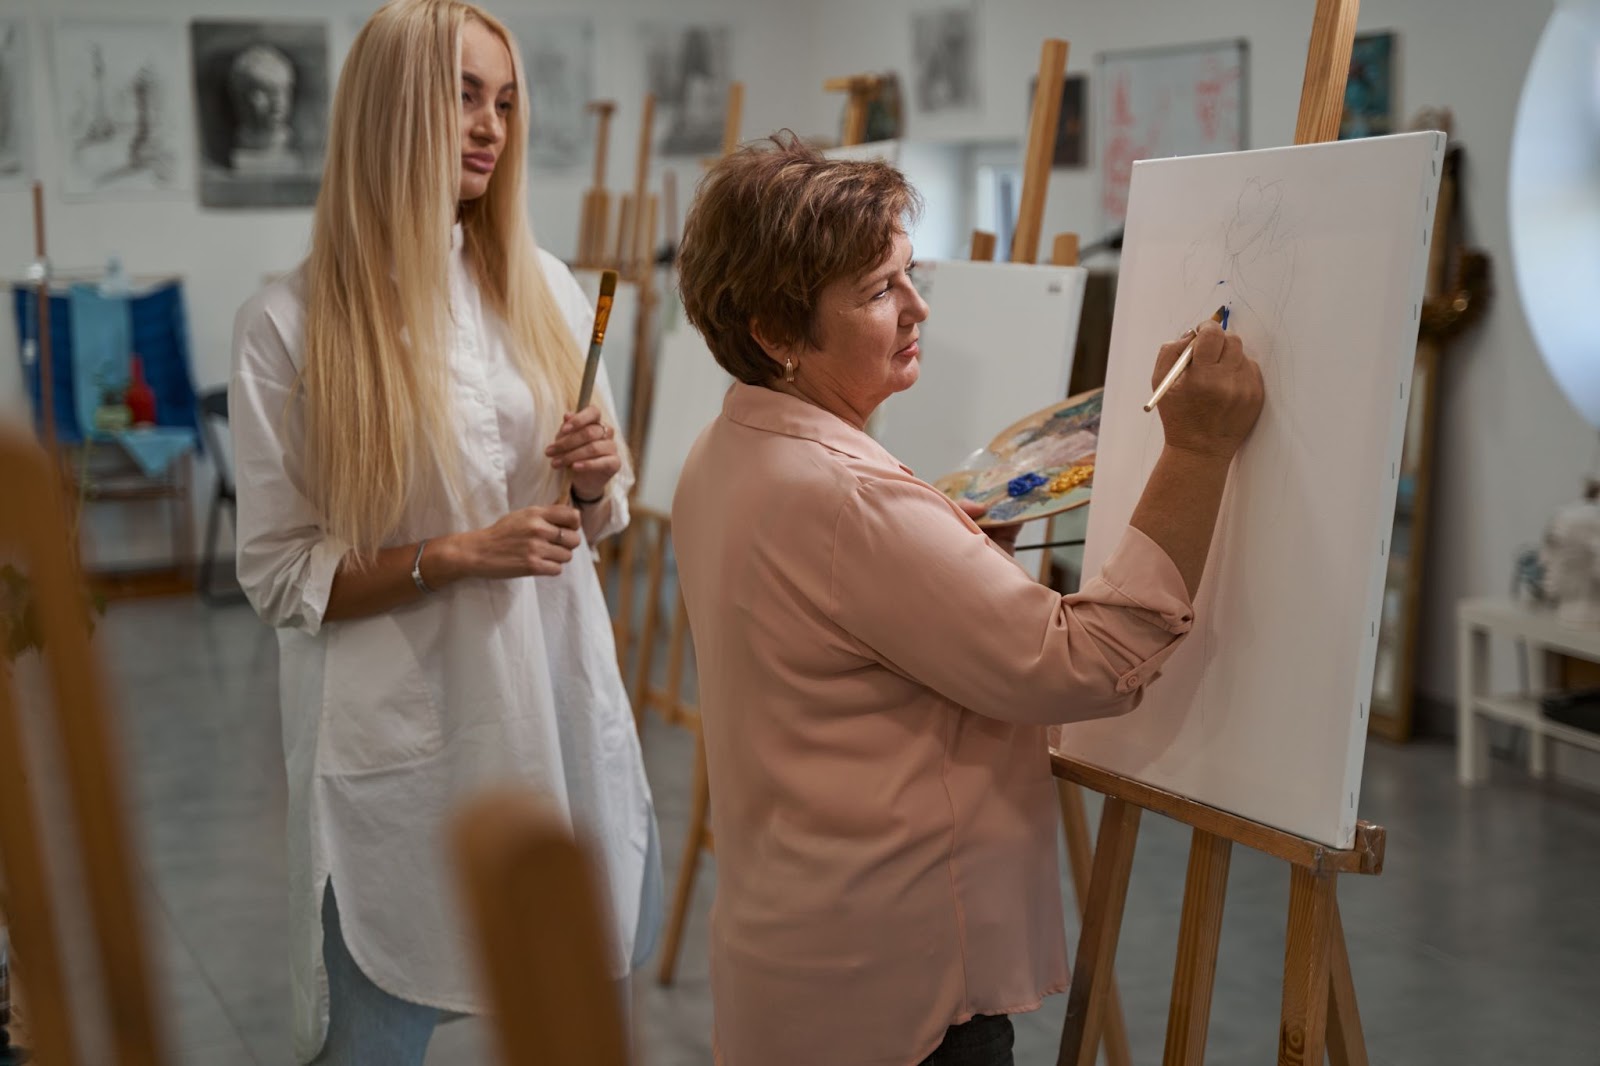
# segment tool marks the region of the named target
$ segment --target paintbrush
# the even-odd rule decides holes
[[[618,271],[608,269],[602,271],[593,328],[578,400],[573,413],[582,412],[590,403],[597,376],[610,313],[613,305],[618,278]],[[572,488],[572,471],[568,466],[563,473],[560,492],[557,497],[557,503],[565,501],[570,495]]]
[[[1151,412],[1170,389],[1191,362],[1195,344],[1198,336],[1198,326],[1189,331],[1191,339],[1171,369],[1157,387],[1151,398],[1144,406],[1144,412]],[[1228,313],[1227,305],[1219,307],[1209,320],[1216,322],[1226,328]]]

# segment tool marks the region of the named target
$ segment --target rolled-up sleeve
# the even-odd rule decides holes
[[[276,324],[258,297],[241,310],[235,324],[234,370],[229,389],[229,422],[233,440],[237,509],[237,576],[248,599],[263,620],[276,627],[298,628],[314,634],[320,629],[334,576],[348,546],[325,533],[319,515],[305,494],[303,470],[304,424],[298,403],[291,404],[296,370]]]
[[[1180,574],[1165,553],[1139,530],[1129,529],[1101,572],[1074,595],[1063,597],[1030,578],[937,490],[915,481],[877,480],[863,482],[841,508],[835,530],[831,592],[836,622],[889,666],[971,711],[1001,720],[1045,724],[1116,715],[1135,708],[1142,691],[1193,624],[1192,606]]]

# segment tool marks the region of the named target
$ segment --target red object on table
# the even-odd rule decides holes
[[[154,392],[145,381],[142,360],[139,356],[135,355],[130,359],[131,371],[131,380],[123,400],[130,411],[132,425],[153,425],[156,420],[156,400]]]

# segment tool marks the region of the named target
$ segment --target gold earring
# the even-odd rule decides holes
[[[795,379],[795,367],[791,358],[786,357],[784,365],[784,381],[791,384]]]

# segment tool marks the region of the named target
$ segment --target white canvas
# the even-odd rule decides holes
[[[625,419],[631,387],[638,308],[638,289],[633,281],[618,281],[602,353],[602,361],[618,408],[617,417]],[[592,309],[598,299],[601,270],[578,269],[571,272],[583,289]]]
[[[646,436],[642,468],[636,498],[638,504],[662,514],[669,514],[683,464],[698,435],[721,413],[724,397],[734,380],[715,360],[698,331],[683,319],[681,309],[672,327],[664,333],[659,348],[651,425]]]
[[[71,200],[114,199],[187,192],[191,188],[194,166],[191,146],[185,130],[190,101],[185,90],[183,37],[176,23],[157,21],[63,19],[56,24],[54,38],[58,146],[61,154],[63,195]]]
[[[1085,573],[1096,573],[1122,535],[1163,442],[1158,413],[1144,414],[1156,350],[1226,302],[1232,310],[1229,326],[1263,368],[1267,396],[1262,418],[1236,460],[1196,611],[1196,624],[1135,712],[1126,717],[1066,727],[1062,748],[1076,758],[1336,848],[1353,843],[1382,589],[1432,218],[1446,138],[1423,133],[1331,144],[1138,163],[1134,169],[1085,558]]]
[[[870,428],[884,446],[923,479],[931,481],[952,470],[1014,421],[1066,397],[1087,273],[1083,268],[943,260],[920,263],[914,279],[931,312],[920,328],[920,374],[915,386],[888,399]]]

